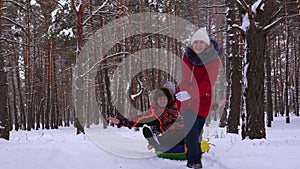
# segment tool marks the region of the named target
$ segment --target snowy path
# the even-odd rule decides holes
[[[153,152],[149,152],[146,148],[144,152],[149,157],[141,158],[129,158],[116,155],[101,149],[98,145],[93,143],[88,137],[83,135],[75,136],[75,128],[62,128],[58,130],[43,130],[27,132],[28,131],[11,132],[11,141],[0,140],[0,147],[1,151],[0,156],[0,161],[1,169],[49,169],[65,168],[76,169],[100,169],[98,168],[111,169],[119,168],[128,169],[140,169],[142,165],[143,168],[160,169],[178,169],[185,168],[185,161],[179,161],[164,159],[160,159],[155,156]],[[216,169],[221,168],[218,162],[208,155],[204,157],[205,164],[206,168]],[[132,143],[136,145],[139,141],[143,145],[147,145],[143,140],[139,140]]]
[[[126,152],[130,146],[135,147],[140,150],[137,154],[144,153],[149,157],[141,158],[130,158],[122,156],[118,156],[102,149],[95,141],[84,135],[75,136],[75,128],[61,128],[57,130],[19,131],[11,131],[11,141],[0,140],[0,169],[56,169],[60,168],[69,169],[166,169],[188,169],[185,165],[187,161],[178,161],[158,158],[146,149],[145,144],[145,140],[141,139],[139,132],[133,132],[132,130],[113,128],[109,130],[118,130],[117,134],[126,134],[131,133],[130,140],[132,141],[122,144],[117,145]],[[295,117],[291,120],[291,124],[285,124],[284,118],[278,118],[274,123],[272,128],[267,128],[267,139],[255,140],[246,140],[242,141],[238,135],[226,134],[223,129],[218,129],[210,141],[217,146],[212,146],[210,152],[203,154],[203,164],[205,169],[251,169],[255,168],[264,169],[298,169],[300,164],[298,157],[300,153],[300,117]],[[144,147],[144,150],[138,147]],[[101,135],[105,135],[104,131]]]

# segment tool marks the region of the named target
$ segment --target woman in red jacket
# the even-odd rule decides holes
[[[184,125],[186,137],[185,137],[187,149],[187,166],[190,168],[202,168],[201,156],[202,154],[201,148],[199,144],[199,137],[203,128],[206,119],[209,113],[212,102],[212,89],[217,78],[220,63],[219,58],[221,52],[217,43],[209,38],[208,34],[205,28],[201,28],[195,32],[191,39],[191,45],[187,47],[183,57],[182,72],[182,81],[179,86],[180,91],[175,95],[176,99],[180,101],[180,110],[184,118]]]

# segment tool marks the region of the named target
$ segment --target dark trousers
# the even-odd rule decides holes
[[[177,131],[174,133],[167,133],[160,136],[158,136],[158,141],[159,141],[161,146],[164,147],[171,147],[169,148],[173,147],[178,144],[184,144],[184,132],[182,131]]]
[[[197,116],[196,113],[190,110],[182,110],[181,112],[183,116],[184,120],[184,124],[185,138],[185,142],[188,150],[187,151],[186,157],[188,161],[195,163],[200,163],[201,159],[202,153],[199,141],[199,138],[204,125],[206,119],[200,116]]]
[[[167,147],[171,148],[178,144],[184,144],[184,132],[182,131],[177,131],[173,133],[165,133],[161,135],[157,136],[157,139],[159,143],[154,139],[154,135],[150,128],[146,127],[144,127],[143,130],[143,134],[144,136],[147,140],[149,144],[156,148],[158,146],[164,147],[167,148]]]

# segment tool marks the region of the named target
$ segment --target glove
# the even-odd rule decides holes
[[[182,102],[183,101],[185,101],[191,98],[191,95],[186,91],[182,91],[175,94],[176,99]]]

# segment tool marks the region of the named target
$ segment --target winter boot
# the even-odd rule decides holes
[[[202,164],[200,160],[200,163],[194,163],[193,167],[195,168],[193,169],[201,169],[202,168]]]
[[[155,137],[151,129],[147,127],[143,127],[143,135],[147,140],[149,144],[150,145],[154,148],[157,148],[159,146],[159,142],[153,137]]]
[[[187,167],[189,168],[193,168],[193,164],[195,164],[193,162],[188,160],[187,163]]]

